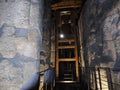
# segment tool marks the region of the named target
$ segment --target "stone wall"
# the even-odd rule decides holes
[[[101,73],[108,77],[105,78],[101,78],[103,81],[100,82],[105,85],[104,80],[102,79],[105,79],[111,76],[112,82],[118,84],[112,84],[114,90],[119,90],[119,86],[120,68],[120,0],[87,0],[82,10],[81,15],[82,21],[81,19],[82,24],[83,34],[83,46],[84,50],[85,66],[88,67],[108,67],[112,68],[110,73]],[[110,83],[108,83],[108,87],[111,87]],[[104,88],[105,88],[105,86],[101,86]],[[107,81],[106,84],[107,86]],[[99,82],[98,85],[99,87]]]
[[[40,66],[40,53],[41,41],[42,21],[43,9],[43,5],[42,0],[0,0],[0,90],[17,90],[21,89],[22,90],[26,90],[31,87],[32,87],[33,83],[35,84],[39,79],[39,74],[36,72],[39,72]]]
[[[51,34],[51,58],[50,56],[51,63],[51,67],[55,67],[55,23],[52,23]],[[54,22],[54,20],[51,21]]]
[[[120,38],[120,33],[119,35],[120,29],[120,0],[87,0],[83,8],[81,18],[82,16],[83,32],[84,30],[83,36],[84,34],[84,41],[83,39],[84,45],[84,50],[85,56],[86,66],[90,66],[115,67],[120,67],[120,48],[119,50],[120,45],[119,43],[120,41],[119,36]]]

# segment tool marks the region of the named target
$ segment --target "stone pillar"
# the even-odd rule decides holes
[[[43,5],[42,0],[0,0],[0,90],[27,90],[34,86],[31,86],[35,84],[36,84],[39,79],[39,74],[36,72],[39,72],[40,66],[40,53],[41,39],[42,21]]]
[[[51,65],[53,67],[55,67],[55,23],[52,23],[51,36],[51,57],[50,55]],[[54,20],[51,21],[54,22]]]
[[[40,60],[41,64],[40,68],[42,69],[40,70],[44,70],[50,67],[50,39],[51,25],[52,21],[51,23],[51,10],[50,5],[51,5],[50,1],[46,0],[44,0],[44,7],[45,5],[44,9],[43,20],[43,24],[42,39],[42,43],[41,56]]]

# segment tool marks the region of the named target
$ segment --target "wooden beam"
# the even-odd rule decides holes
[[[54,10],[66,8],[78,8],[82,7],[82,0],[80,1],[72,0],[68,0],[70,1],[64,1],[57,3],[56,3],[51,6],[52,10]]]
[[[53,7],[52,10],[62,9],[67,8],[78,8],[82,6],[78,5],[73,5],[71,6],[63,6]]]
[[[58,49],[68,49],[75,48],[75,46],[58,46]]]
[[[73,39],[66,39],[64,40],[58,40],[58,43],[70,42],[75,42],[75,40]]]
[[[58,60],[59,62],[62,61],[66,61],[64,62],[69,61],[76,61],[76,59],[74,58],[59,58]]]

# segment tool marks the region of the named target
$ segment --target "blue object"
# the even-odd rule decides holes
[[[55,77],[54,73],[54,69],[50,69],[44,72],[44,84],[47,83],[52,83],[54,80],[54,75]]]

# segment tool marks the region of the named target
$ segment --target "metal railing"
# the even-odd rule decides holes
[[[39,90],[53,90],[53,89],[55,85],[55,74],[54,76],[55,72],[55,69],[54,68],[50,68],[45,70],[40,72],[40,79],[41,79],[43,80],[40,80],[40,85]],[[41,77],[42,77],[43,78],[41,78]],[[42,87],[41,88],[41,86],[42,86]]]
[[[116,68],[100,67],[80,67],[80,71],[81,77],[80,75],[82,87],[86,87],[87,89],[85,90],[120,90],[120,68]]]

